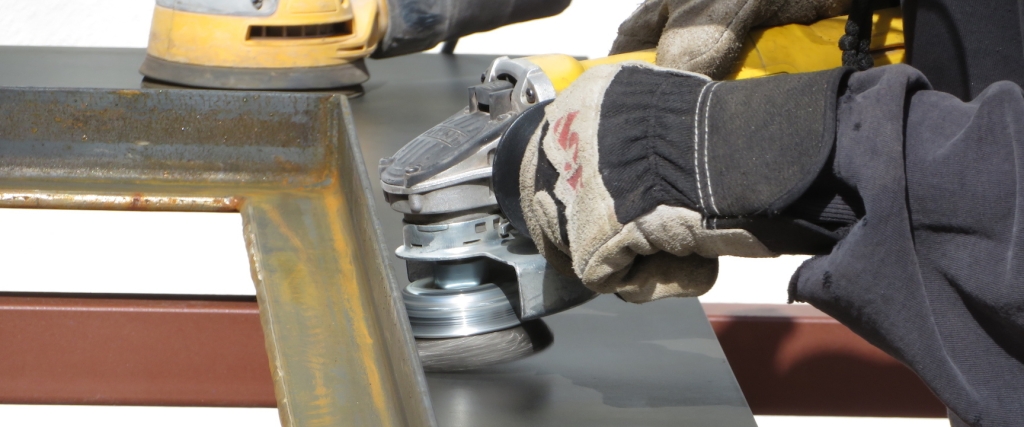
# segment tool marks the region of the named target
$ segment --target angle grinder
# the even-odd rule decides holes
[[[530,240],[519,203],[519,165],[527,143],[544,116],[543,108],[587,69],[600,65],[628,61],[655,62],[655,51],[642,51],[583,61],[564,55],[543,55],[515,59],[498,57],[481,76],[481,83],[468,88],[468,106],[411,141],[393,156],[381,160],[379,169],[385,197],[393,209],[404,214],[404,244],[395,253],[407,262],[411,284],[403,290],[403,297],[425,369],[431,370],[463,369],[519,359],[535,353],[550,344],[552,335],[539,319],[584,303],[596,296],[576,278],[564,275],[547,265]],[[732,74],[725,79],[746,79],[776,74],[817,71],[842,66],[838,39],[844,34],[846,17],[835,17],[807,25],[794,24],[757,30],[750,35]],[[875,12],[874,21],[887,21],[888,26],[875,25],[871,48],[877,65],[903,62],[902,23],[898,8]]]
[[[518,161],[502,161],[502,152],[521,145],[529,136],[516,134],[517,129],[528,129],[543,117],[542,107],[587,68],[598,64],[635,59],[653,62],[654,52],[642,52],[583,62],[562,54],[515,59],[504,57],[495,60],[481,77],[481,83],[469,88],[468,106],[408,143],[393,156],[381,160],[379,169],[385,197],[392,208],[404,214],[403,245],[396,250],[397,256],[407,261],[410,283],[402,293],[425,370],[457,370],[516,360],[538,352],[551,344],[552,335],[540,318],[584,303],[597,296],[573,276],[563,274],[548,265],[513,214],[518,208]],[[496,195],[496,188],[515,188],[514,195],[503,197]]]

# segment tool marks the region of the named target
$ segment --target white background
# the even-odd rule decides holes
[[[80,212],[0,209],[0,291],[205,294],[254,295],[241,234],[241,220],[237,214],[106,212]],[[0,0],[0,45],[110,47],[146,47],[154,0]],[[638,0],[575,0],[568,10],[556,17],[517,25],[461,39],[456,51],[462,53],[526,54],[559,53],[592,57],[604,56],[613,39],[618,23],[634,9]],[[184,408],[0,405],[0,426],[43,426],[90,425],[119,426],[274,426],[278,423],[275,409],[229,408]],[[714,289],[701,300],[706,302],[785,303],[789,276],[804,257],[784,257],[765,260],[722,259],[720,278]],[[933,427],[949,425],[944,420],[856,419],[809,417],[757,417],[760,426],[826,426]]]

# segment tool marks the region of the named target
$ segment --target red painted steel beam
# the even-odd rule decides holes
[[[155,405],[194,406],[272,406],[276,404],[257,306],[254,298],[99,296],[40,294],[0,294],[0,403]],[[732,304],[707,304],[703,305],[754,414],[858,416],[945,416],[944,408],[912,372],[829,317],[808,306],[767,306]]]
[[[212,300],[123,298],[111,297],[54,297],[50,295],[2,295],[0,299],[0,403],[208,406],[277,406],[256,303],[253,298]]]
[[[704,308],[748,402],[753,412],[760,415],[874,416],[882,417],[946,417],[945,408],[913,372],[827,315],[807,305],[704,304]]]

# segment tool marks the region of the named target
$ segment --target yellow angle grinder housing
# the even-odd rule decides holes
[[[554,15],[564,10],[571,0],[181,0],[156,0],[147,58],[140,70],[146,77],[171,83],[199,87],[241,89],[324,89],[356,85],[368,79],[363,57],[384,58],[426,50],[442,42],[511,24]]]
[[[157,0],[153,17],[147,56],[140,69],[141,74],[153,79],[196,87],[242,89],[320,89],[356,85],[370,78],[363,60],[376,49],[387,27],[387,5],[385,0]]]

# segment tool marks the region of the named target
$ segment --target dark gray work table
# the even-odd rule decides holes
[[[704,426],[740,427],[756,425],[705,314],[696,299],[672,299],[636,306],[605,296],[572,310],[545,319],[555,336],[554,344],[543,353],[521,361],[481,370],[443,374],[428,374],[431,399],[440,426]],[[493,57],[472,55],[418,55],[368,62],[372,78],[364,85],[365,95],[351,100],[356,129],[376,194],[381,194],[375,170],[378,159],[392,154],[406,142],[464,106],[467,98],[466,88],[477,80]],[[103,49],[0,47],[0,86],[138,88],[142,77],[136,72],[145,52],[141,49]],[[388,247],[401,245],[401,215],[391,210],[380,196],[375,203]],[[404,278],[404,265],[393,257],[397,277]]]

